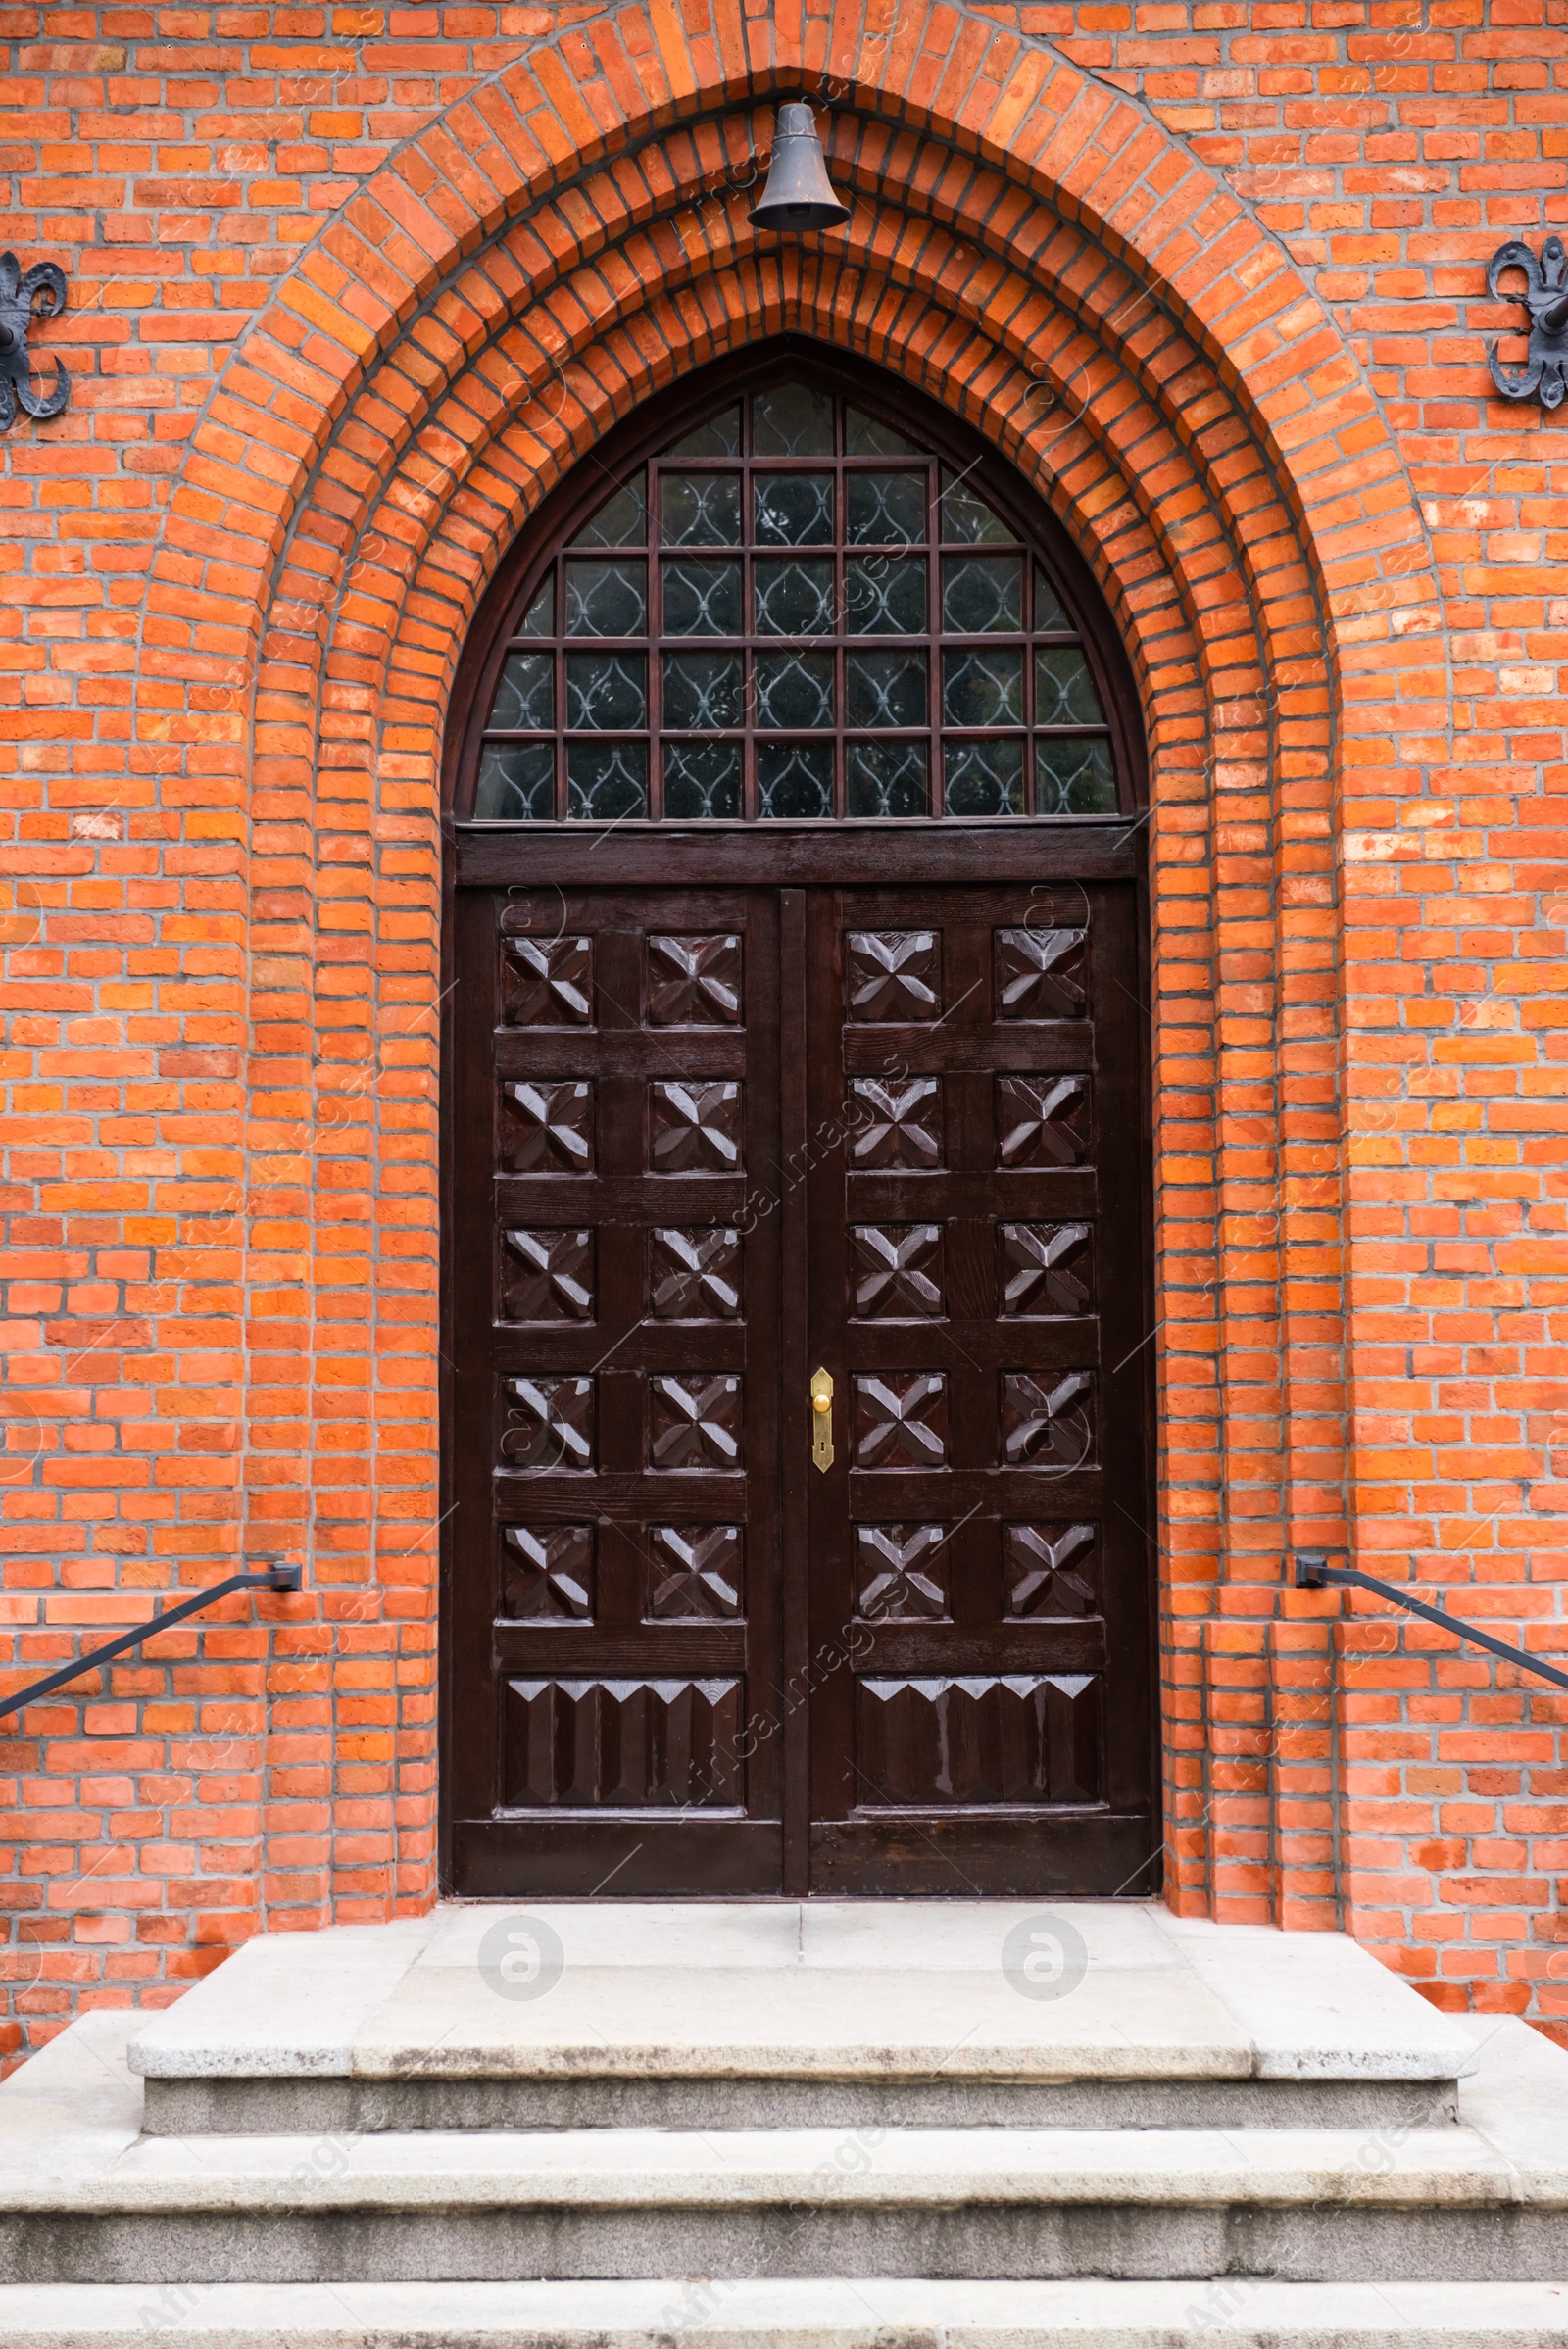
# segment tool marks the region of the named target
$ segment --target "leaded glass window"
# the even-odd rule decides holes
[[[1069,816],[1114,813],[1119,806],[1111,734],[1089,652],[1044,561],[973,476],[846,397],[791,375],[735,400],[621,479],[606,475],[606,495],[532,584],[504,649],[479,756],[472,815],[494,822],[738,821]]]

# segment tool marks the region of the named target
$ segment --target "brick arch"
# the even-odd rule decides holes
[[[257,676],[252,888],[256,954],[296,963],[317,1005],[316,1203],[306,1216],[322,1262],[345,1237],[325,1175],[353,1160],[418,1209],[368,1269],[378,1358],[390,1369],[357,1503],[322,1453],[294,1452],[318,1515],[318,1580],[345,1584],[340,1649],[397,1639],[409,1659],[411,1689],[366,1743],[403,1746],[413,1776],[427,1767],[432,1484],[428,1402],[416,1386],[433,1300],[433,1050],[425,1012],[436,992],[438,856],[431,800],[435,746],[462,632],[506,535],[606,419],[736,331],[812,321],[929,378],[1039,481],[1047,462],[1030,367],[1093,395],[1058,446],[1050,496],[1102,581],[1141,670],[1158,768],[1157,849],[1182,873],[1201,868],[1206,917],[1199,959],[1162,961],[1186,996],[1213,987],[1228,933],[1252,938],[1251,962],[1234,991],[1236,1018],[1274,1019],[1290,998],[1279,900],[1301,894],[1300,951],[1310,957],[1315,907],[1331,887],[1327,684],[1294,672],[1330,634],[1354,665],[1358,633],[1386,661],[1389,603],[1420,604],[1432,591],[1400,568],[1418,542],[1347,372],[1343,411],[1305,413],[1300,370],[1335,372],[1343,352],[1226,192],[1235,302],[1256,311],[1252,355],[1225,355],[1226,309],[1211,290],[1161,272],[1153,318],[1117,331],[1126,269],[1162,250],[1155,209],[1096,213],[1081,148],[1012,147],[958,109],[950,119],[878,87],[868,122],[835,146],[835,172],[859,189],[906,191],[878,214],[852,299],[834,264],[770,265],[741,234],[688,255],[670,216],[739,135],[710,112],[764,85],[758,73],[668,100],[682,125],[655,149],[612,129],[513,195],[527,211],[453,218],[372,333],[366,265],[333,293],[316,256],[241,348],[230,390],[308,314],[292,366],[339,371],[320,407],[331,426],[276,484],[264,540],[270,576]],[[1277,1302],[1237,1307],[1218,1334],[1274,1365],[1220,1395],[1207,1350],[1165,1346],[1167,1393],[1187,1389],[1220,1465],[1263,1457],[1251,1536],[1230,1543],[1233,1564],[1277,1555],[1283,1504],[1275,1472],[1290,1338]],[[1234,1221],[1268,1197],[1284,1145],[1279,1106],[1250,1098],[1244,1049],[1215,1049],[1210,1179]],[[550,436],[509,411],[507,335],[534,330],[573,353],[585,393]],[[264,1346],[251,1362],[247,1407],[261,1519],[288,1525],[286,1413]],[[1216,1524],[1223,1473],[1194,1480],[1195,1518],[1172,1518],[1172,1610],[1200,1603],[1227,1536]],[[1390,559],[1352,577],[1336,535],[1382,496]],[[362,1036],[380,1071],[368,1087],[362,1058],[333,1075],[337,1007],[356,994],[374,1007]],[[316,1317],[317,1396],[330,1402],[348,1359],[327,1285]],[[1285,719],[1321,735],[1297,771],[1266,772],[1281,736],[1265,689],[1283,670]],[[401,1897],[422,1899],[428,1886],[427,1830],[412,1815],[398,1835]],[[430,134],[420,220],[437,220],[462,164]],[[205,418],[189,479],[215,457],[213,432],[247,428],[238,400]],[[1221,1242],[1215,1216],[1199,1270],[1177,1288],[1197,1313]],[[1185,1156],[1205,1110],[1177,1102],[1168,1157]],[[1262,1207],[1257,1285],[1278,1289],[1278,1253]],[[648,189],[649,156],[690,142],[666,187]],[[352,1665],[336,1698],[340,1751],[353,1752]],[[314,849],[308,876],[280,836],[303,815]],[[356,1893],[353,1831],[339,1838],[337,1896]],[[1127,145],[1113,102],[1093,132],[1112,157]],[[1143,144],[1132,189],[1153,188],[1160,157]],[[1057,147],[1084,111],[1081,91],[1057,115]],[[413,238],[413,209],[367,190]],[[1022,302],[1046,287],[1052,307],[1040,332]],[[1155,933],[1181,918],[1181,892],[1160,899]],[[275,1055],[262,1046],[254,1091],[269,1096]],[[1049,226],[1017,199],[1051,187]],[[963,257],[957,271],[933,257],[939,230]],[[334,563],[349,570],[346,594],[322,590]],[[1193,207],[1159,224],[1178,243]],[[532,281],[515,261],[519,240],[534,251]],[[253,1291],[271,1269],[253,1247]],[[502,77],[514,104],[524,69]]]

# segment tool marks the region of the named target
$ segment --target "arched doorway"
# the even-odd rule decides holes
[[[501,572],[473,632],[455,699],[448,1132],[448,1542],[443,1655],[447,1881],[463,1894],[1147,1893],[1158,1881],[1152,1675],[1147,1144],[1140,895],[1142,745],[1130,675],[1096,590],[1037,498],[995,453],[892,380],[810,345],[775,345],[640,415],[553,496]]]

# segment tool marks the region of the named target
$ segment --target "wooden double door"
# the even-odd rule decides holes
[[[466,1895],[1146,1894],[1158,1880],[1152,1752],[1146,1241],[1136,890],[1127,880],[986,881],[892,885],[557,884],[458,890],[453,1003],[446,1773],[450,1882]]]

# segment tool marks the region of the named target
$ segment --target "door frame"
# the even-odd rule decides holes
[[[491,825],[453,826],[447,862],[448,905],[460,889],[698,886],[769,888],[781,891],[781,929],[811,887],[1123,882],[1135,891],[1140,997],[1139,1049],[1140,1240],[1144,1325],[1154,1330],[1151,1023],[1148,1015],[1149,929],[1144,826],[1122,815],[1016,826],[1016,818],[959,827],[939,823],[748,826],[722,832],[649,825],[586,839],[565,824],[504,832]],[[454,1508],[452,1210],[457,1011],[450,993],[443,1006],[441,1311],[441,1542],[438,1633],[440,1881],[444,1893],[454,1890],[451,1745],[457,1691],[453,1685]],[[804,1468],[808,1441],[805,1354],[781,1365],[781,1665],[785,1688],[805,1688],[811,1666],[804,1531]],[[1157,1548],[1152,1535],[1146,1542],[1149,1673],[1146,1688],[1152,1843],[1156,1848],[1136,1893],[1147,1897],[1159,1887],[1162,1786],[1158,1672]],[[1145,1341],[1138,1387],[1146,1461],[1142,1523],[1152,1527],[1157,1470],[1155,1350]],[[784,1719],[785,1814],[805,1782],[809,1707],[802,1702]],[[798,1185],[781,1229],[781,1282],[805,1277],[805,1190]],[[806,1897],[807,1843],[786,1829],[783,1898]],[[784,1112],[805,1125],[804,1071],[783,1066]],[[455,925],[449,913],[444,943],[449,949]]]
[[[453,1684],[453,1193],[459,1007],[454,998],[455,903],[459,890],[678,885],[804,890],[813,887],[1125,882],[1135,890],[1139,997],[1140,1247],[1145,1328],[1155,1331],[1151,939],[1147,860],[1148,759],[1132,663],[1088,565],[1041,496],[1004,458],[943,407],[873,366],[804,336],[782,336],[699,371],[683,399],[646,404],[546,498],[501,562],[472,623],[454,681],[444,741],[439,1147],[440,1150],[439,1594],[437,1621],[438,1883],[444,1895],[454,1890],[451,1747],[457,1692]],[[795,363],[926,435],[935,451],[972,468],[978,485],[1014,512],[1069,588],[1079,628],[1099,674],[1127,807],[1115,815],[957,820],[942,817],[696,825],[673,819],[601,827],[542,821],[514,825],[460,820],[453,811],[473,756],[501,655],[505,619],[560,539],[603,500],[606,471],[632,467],[677,433],[682,413],[701,413]],[[1147,1533],[1148,1674],[1146,1691],[1152,1857],[1139,1896],[1160,1886],[1163,1798],[1157,1542]],[[784,1687],[803,1686],[810,1661],[804,1543],[785,1562],[781,1592]],[[1158,1468],[1155,1350],[1145,1339],[1138,1391],[1144,1426],[1143,1526],[1154,1527]],[[804,1370],[793,1382],[784,1364],[782,1462],[804,1460],[808,1435]],[[807,1768],[808,1706],[799,1705],[784,1759],[785,1801]],[[787,1833],[784,1899],[807,1894]],[[788,1546],[793,1503],[785,1471],[782,1535]],[[793,1259],[786,1223],[780,1279],[788,1280]]]

